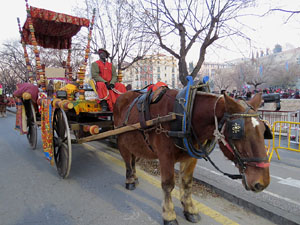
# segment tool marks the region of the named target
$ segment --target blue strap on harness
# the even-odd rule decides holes
[[[190,128],[191,127],[187,128],[187,109],[189,102],[189,96],[191,92],[190,91],[191,86],[195,85],[194,84],[194,82],[192,76],[187,76],[186,79],[188,80],[187,87],[185,95],[185,101],[184,106],[185,108],[183,116],[183,129],[184,133],[187,133],[187,130],[192,129]],[[195,155],[191,149],[188,141],[187,137],[184,137],[183,140],[184,145],[187,150],[189,155],[195,158],[199,159],[203,158],[204,154],[203,156]],[[190,117],[189,119],[191,119]]]

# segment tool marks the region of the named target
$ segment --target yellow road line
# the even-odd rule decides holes
[[[225,225],[238,225],[238,223],[232,220],[218,212],[203,204],[194,199],[193,199],[202,214],[206,215],[218,222]],[[90,150],[96,151],[98,155],[99,154],[100,154],[102,158],[106,159],[119,166],[125,168],[124,162],[102,151],[97,150],[96,148],[88,144],[85,143],[81,145],[83,145]],[[137,175],[151,184],[158,188],[161,188],[161,184],[160,181],[151,176],[145,172],[141,170],[137,169]],[[171,192],[173,196],[180,200],[180,197],[179,190],[175,189]]]

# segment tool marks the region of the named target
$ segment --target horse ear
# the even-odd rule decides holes
[[[248,102],[252,107],[253,105],[253,107],[256,111],[260,106],[262,102],[262,93],[260,92],[261,93],[257,93],[253,98],[248,101]]]
[[[225,93],[224,92],[225,108],[226,112],[230,113],[230,114],[234,113],[243,112],[245,110],[242,105],[241,105],[237,102],[231,97],[229,96]]]

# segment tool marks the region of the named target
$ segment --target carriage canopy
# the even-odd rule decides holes
[[[61,13],[54,12],[49,10],[42,9],[40,8],[30,7],[31,17],[33,25],[35,32],[36,44],[45,48],[62,49],[67,49],[71,48],[71,41],[72,37],[78,33],[82,26],[89,27],[90,22],[88,19],[76,17]],[[30,32],[29,20],[28,16],[22,30],[23,35],[23,39],[26,44],[33,45]]]

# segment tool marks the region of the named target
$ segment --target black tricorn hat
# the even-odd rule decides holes
[[[110,54],[106,49],[102,48],[100,48],[97,52],[99,55],[101,51],[102,52],[105,52],[108,58]]]

